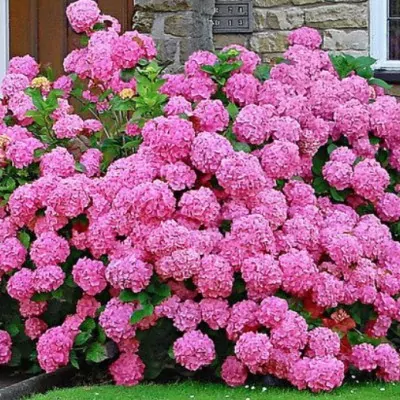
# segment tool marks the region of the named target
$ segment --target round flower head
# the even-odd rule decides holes
[[[77,115],[66,115],[65,117],[61,118],[54,124],[53,129],[58,139],[64,139],[68,138],[70,139],[75,137],[81,133],[84,127],[83,120]]]
[[[266,334],[252,332],[248,332],[241,335],[235,346],[235,353],[238,359],[244,363],[251,373],[255,374],[263,371],[266,366],[267,365],[272,347],[269,338]]]
[[[239,141],[256,145],[260,145],[269,138],[268,129],[268,114],[266,109],[262,106],[258,106],[254,104],[251,104],[244,107],[237,116],[233,126],[233,131]]]
[[[39,73],[39,65],[31,55],[27,55],[20,57],[13,57],[10,61],[8,67],[7,74],[21,74],[26,76],[30,80],[34,79]]]
[[[200,254],[194,250],[190,249],[175,250],[170,256],[163,257],[157,261],[156,266],[156,271],[158,275],[164,279],[172,278],[177,281],[183,281],[191,278],[200,271]]]
[[[305,47],[313,50],[319,48],[322,42],[322,38],[318,31],[315,29],[307,27],[303,27],[293,31],[289,34],[288,39],[290,45],[301,45]]]
[[[72,273],[73,278],[76,284],[89,295],[93,296],[98,294],[102,292],[107,286],[107,282],[105,278],[105,274],[106,270],[104,264],[100,261],[91,260],[87,258],[82,258],[77,262],[73,268]]]
[[[198,104],[193,113],[192,121],[196,130],[200,132],[202,131],[209,132],[220,132],[226,129],[229,123],[229,114],[220,100],[203,100]]]
[[[215,347],[213,341],[206,335],[197,330],[186,333],[174,343],[173,350],[176,361],[185,368],[191,371],[197,371],[203,367],[211,364],[214,360],[216,355],[215,352]]]
[[[239,69],[234,71],[234,73],[239,73],[252,74],[255,72],[257,65],[261,63],[261,58],[257,53],[248,50],[244,47],[236,44],[232,44],[223,48],[221,52],[229,52],[233,50],[235,52],[239,52],[234,61],[237,60],[241,62],[242,64]]]
[[[94,318],[96,315],[97,310],[101,307],[101,302],[97,301],[95,297],[91,296],[85,294],[77,303],[76,310],[77,315],[81,317],[82,318],[88,318],[86,317]]]
[[[131,317],[136,307],[130,303],[123,303],[117,298],[112,298],[107,304],[103,312],[100,314],[99,321],[100,326],[104,329],[105,333],[109,338],[118,343],[122,340],[131,338],[135,335],[136,329],[130,322]]]
[[[12,349],[11,351],[12,342],[11,338],[8,332],[4,331],[5,330],[0,330],[0,365],[8,364],[10,361],[12,357]]]
[[[339,353],[340,347],[340,339],[337,333],[332,331],[327,328],[316,328],[309,332],[307,355],[312,358],[319,357],[331,356],[335,356]]]
[[[178,116],[182,114],[191,115],[192,113],[192,106],[190,102],[186,100],[183,96],[174,96],[170,98],[168,102],[164,108],[164,112],[165,112],[167,116],[174,116],[172,115]]]
[[[42,320],[33,316],[25,321],[25,327],[24,331],[27,336],[32,340],[36,340],[37,339],[46,331],[48,327],[46,323]]]
[[[370,371],[374,370],[377,366],[377,362],[374,347],[370,344],[363,344],[357,345],[352,348],[352,352],[350,362],[358,369],[364,371]]]
[[[237,73],[231,76],[228,80],[224,89],[227,96],[230,101],[237,104],[242,107],[256,102],[257,97],[260,84],[258,80],[254,76],[250,74]]]
[[[163,177],[169,185],[172,190],[177,191],[181,191],[187,188],[192,188],[196,181],[197,177],[195,171],[186,164],[180,161],[173,164],[167,164],[162,167],[160,171],[161,177]]]
[[[206,72],[202,70],[202,66],[211,66],[215,64],[218,60],[216,55],[208,51],[197,51],[192,54],[186,62],[184,67],[185,73],[188,77],[199,76],[207,76]]]
[[[40,302],[32,301],[28,299],[24,299],[20,301],[19,311],[21,315],[25,318],[33,317],[37,317],[41,315],[46,311],[47,307],[47,302],[44,301]]]
[[[174,325],[178,330],[182,332],[193,331],[197,328],[198,325],[201,321],[201,313],[199,304],[192,300],[185,300],[184,302],[179,304],[173,319],[174,321]]]
[[[222,365],[221,370],[221,377],[225,383],[232,387],[240,386],[245,384],[248,376],[248,372],[246,366],[234,356],[228,356]]]
[[[7,289],[8,294],[14,299],[21,301],[25,300],[29,300],[34,293],[33,283],[33,279],[34,275],[32,271],[26,268],[24,268],[17,272],[8,280]]]
[[[201,316],[202,320],[207,323],[210,328],[214,330],[225,328],[229,319],[230,315],[229,304],[227,300],[217,299],[204,299],[200,301]]]
[[[259,308],[257,304],[251,300],[245,300],[234,304],[231,309],[231,313],[226,330],[227,334],[229,340],[236,341],[242,333],[250,331],[256,331],[259,326],[257,316]]]
[[[23,92],[29,85],[29,79],[25,75],[18,73],[10,73],[5,76],[2,81],[0,87],[0,91],[4,96],[8,97],[12,97],[19,92]]]
[[[260,164],[258,160],[255,156],[241,152],[237,152],[223,159],[220,166],[216,172],[216,176],[220,185],[230,194],[235,197],[244,198],[253,195],[263,189],[267,186],[267,181]]]
[[[67,17],[71,26],[77,33],[88,32],[90,31],[99,19],[101,12],[96,2],[92,0],[79,0],[74,2],[67,7]]]
[[[70,253],[69,243],[63,237],[59,236],[54,232],[46,232],[39,236],[32,244],[30,251],[30,255],[32,260],[37,267],[52,265],[56,265],[65,262],[68,257]]]
[[[261,158],[261,164],[267,176],[273,179],[290,179],[299,172],[300,162],[299,148],[296,144],[284,141],[275,140],[273,143],[266,145],[262,151]]]
[[[56,177],[60,177],[64,178],[69,177],[75,174],[75,162],[73,156],[64,148],[60,147],[56,147],[55,149],[41,157],[40,169],[42,176],[51,175]]]
[[[148,146],[158,157],[168,162],[176,162],[184,159],[189,155],[191,147],[195,134],[192,124],[189,122],[176,116],[172,116],[167,118],[163,117],[159,117],[146,123],[142,131],[144,145]]]
[[[144,377],[145,365],[138,355],[130,353],[122,353],[117,360],[112,363],[109,368],[110,373],[114,380],[117,385],[127,386],[128,387],[137,385]]]
[[[246,284],[248,298],[255,300],[261,300],[268,296],[273,295],[279,288],[282,282],[282,272],[277,261],[271,255],[259,255],[245,260],[241,267],[242,276]]]
[[[377,211],[379,216],[382,221],[387,222],[397,222],[400,218],[400,199],[398,195],[391,193],[385,193],[381,198],[377,205]]]
[[[39,293],[51,292],[56,290],[63,284],[66,277],[65,273],[59,266],[53,265],[49,265],[38,268],[34,271],[33,286],[36,292]]]
[[[271,342],[274,347],[290,351],[297,350],[302,350],[306,346],[308,338],[307,328],[308,328],[307,324],[303,317],[296,313],[292,311],[288,311],[284,319],[281,324],[271,330]]]
[[[106,279],[114,288],[121,289],[131,289],[134,293],[138,293],[145,289],[149,285],[151,277],[153,273],[151,265],[142,261],[133,254],[121,259],[116,259],[110,262],[105,272]]]
[[[66,366],[69,362],[69,356],[73,346],[73,341],[70,335],[67,334],[65,329],[61,327],[55,327],[46,331],[39,339],[37,344],[38,360],[41,368],[48,373],[54,372],[61,367]]]
[[[287,302],[283,299],[276,297],[268,297],[263,300],[260,305],[259,310],[257,314],[258,321],[263,325],[268,328],[274,328],[279,326],[282,321],[286,318],[286,314],[289,308]]]
[[[12,162],[13,166],[19,169],[25,168],[35,161],[35,157],[34,155],[36,150],[44,148],[43,144],[38,140],[34,138],[29,138],[19,141],[14,141],[9,145],[7,146],[6,155],[8,159]]]
[[[195,278],[195,283],[199,291],[203,296],[213,298],[223,297],[223,298],[227,297],[231,294],[233,283],[233,269],[226,259],[217,255],[206,255],[201,262],[201,267]]]
[[[210,189],[202,187],[198,190],[194,190],[184,193],[178,205],[182,215],[207,227],[214,226],[219,217],[220,211],[220,206],[214,193]]]
[[[215,133],[204,132],[197,135],[192,144],[191,153],[191,160],[194,166],[203,173],[215,173],[218,169],[223,159],[233,153],[233,148],[227,139],[222,136]]]
[[[14,270],[20,269],[25,261],[27,253],[25,248],[18,239],[14,237],[10,237],[0,242],[0,271],[4,273],[8,273]]]

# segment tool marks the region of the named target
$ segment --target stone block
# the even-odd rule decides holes
[[[367,30],[346,31],[340,30],[330,29],[325,31],[324,32],[323,48],[329,50],[368,50],[369,37]]]
[[[299,7],[290,7],[292,8],[272,9],[254,9],[254,21],[255,31],[263,31],[267,29],[282,30],[291,30],[299,27],[304,24],[304,10]]]
[[[247,47],[248,45],[250,35],[242,34],[215,34],[214,37],[214,44],[216,49],[221,49],[225,47],[226,46],[233,44],[238,44]]]
[[[305,22],[307,26],[330,29],[337,28],[366,28],[368,24],[368,12],[367,3],[361,3],[357,4],[335,4],[310,8],[305,10]]]
[[[191,9],[193,0],[134,0],[136,10],[152,11],[159,12],[164,12],[183,11]]]
[[[164,25],[164,30],[166,34],[170,34],[174,36],[185,37],[192,36],[195,31],[196,33],[196,28],[193,14],[191,11],[186,13],[176,13],[172,15],[165,18]]]
[[[287,38],[288,32],[279,32],[264,32],[256,33],[251,37],[250,44],[250,48],[255,51],[259,53],[265,53],[282,52],[286,50],[287,46]]]
[[[292,4],[292,0],[254,0],[253,4],[254,4],[255,7],[261,7],[268,8],[278,6],[290,5]]]
[[[134,14],[133,21],[133,29],[137,30],[143,33],[151,33],[155,16],[153,12],[138,11]]]

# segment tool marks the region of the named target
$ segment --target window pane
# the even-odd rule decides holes
[[[400,17],[400,0],[389,0],[389,16],[392,17]]]
[[[389,23],[389,59],[392,60],[400,60],[400,20],[390,20]]]

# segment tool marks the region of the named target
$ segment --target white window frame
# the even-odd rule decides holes
[[[9,0],[0,0],[0,82],[6,73],[9,59]]]
[[[373,58],[377,59],[377,63],[373,67],[377,69],[396,70],[400,70],[400,60],[388,60],[388,4],[387,0],[370,0],[370,53]]]

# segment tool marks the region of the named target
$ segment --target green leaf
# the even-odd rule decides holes
[[[91,339],[92,335],[90,332],[80,332],[76,337],[74,343],[75,346],[81,346],[88,342]]]
[[[381,139],[380,138],[373,135],[370,135],[369,140],[372,145],[377,145],[381,143]]]
[[[209,65],[205,65],[201,67],[202,70],[210,74],[215,74],[215,70],[214,66]]]
[[[353,64],[355,68],[364,67],[370,67],[375,64],[377,60],[375,58],[368,56],[361,56],[354,59]]]
[[[227,107],[227,110],[232,120],[235,120],[237,116],[239,113],[239,109],[236,104],[232,103],[229,103]]]
[[[91,318],[86,318],[84,322],[80,325],[80,330],[84,332],[92,332],[96,327],[96,322]]]
[[[6,326],[5,328],[8,333],[9,333],[11,337],[14,337],[18,335],[20,331],[19,325],[15,323],[11,323],[7,325]]]
[[[77,351],[72,350],[70,353],[70,362],[71,364],[74,368],[79,370],[80,368],[78,358],[76,352]]]
[[[6,178],[6,179],[1,182],[0,188],[0,192],[6,192],[10,193],[13,192],[16,187],[16,182],[13,178],[9,177]]]
[[[76,162],[75,165],[75,170],[78,172],[84,173],[86,172],[86,168],[82,163],[78,162]]]
[[[138,310],[133,313],[131,318],[130,321],[131,324],[136,324],[138,323],[145,318],[152,315],[154,311],[154,306],[151,304],[145,304],[142,309]]]
[[[12,348],[12,357],[10,361],[7,365],[7,366],[12,367],[16,367],[20,365],[22,360],[22,356],[21,352],[18,347],[14,346]]]
[[[86,35],[81,35],[80,40],[80,42],[81,46],[85,47],[88,46],[89,42],[89,37]]]
[[[255,75],[256,78],[263,82],[269,79],[270,77],[270,72],[272,68],[271,65],[267,64],[261,64],[256,68]]]
[[[172,345],[168,350],[168,356],[173,360],[175,360],[175,357]]]
[[[30,236],[27,232],[23,231],[20,231],[18,234],[18,238],[19,240],[23,245],[26,249],[29,249],[31,240]]]
[[[247,143],[237,142],[239,141],[234,141],[232,144],[234,150],[238,152],[242,151],[246,153],[251,153],[251,148]]]
[[[32,118],[35,123],[42,127],[45,126],[46,126],[46,122],[42,112],[34,110],[31,110],[26,113],[26,115],[27,117]]]
[[[96,363],[100,363],[108,359],[107,351],[105,345],[104,345],[100,343],[96,342],[92,344],[91,344],[86,353],[86,361],[88,361]]]
[[[32,296],[31,300],[36,302],[40,302],[47,301],[51,298],[51,294],[49,293],[36,293]]]
[[[387,90],[390,90],[392,87],[393,86],[384,81],[380,79],[376,78],[373,78],[368,81],[368,83],[371,85],[375,85],[383,88]]]
[[[323,194],[327,193],[329,189],[329,185],[325,180],[323,177],[319,176],[320,177],[316,177],[313,182],[313,187],[316,193],[319,194]]]
[[[340,202],[344,202],[346,198],[343,194],[336,189],[337,188],[330,187],[330,189],[329,190],[331,195],[334,200]]]
[[[327,147],[327,151],[329,155],[335,150],[339,147],[337,145],[332,143],[333,144],[331,144]]]
[[[122,81],[126,82],[130,82],[135,76],[136,69],[135,68],[132,68],[128,69],[123,69],[120,73],[120,77]]]
[[[127,303],[138,300],[138,294],[134,293],[130,290],[129,289],[125,289],[120,293],[119,298],[122,302]]]

